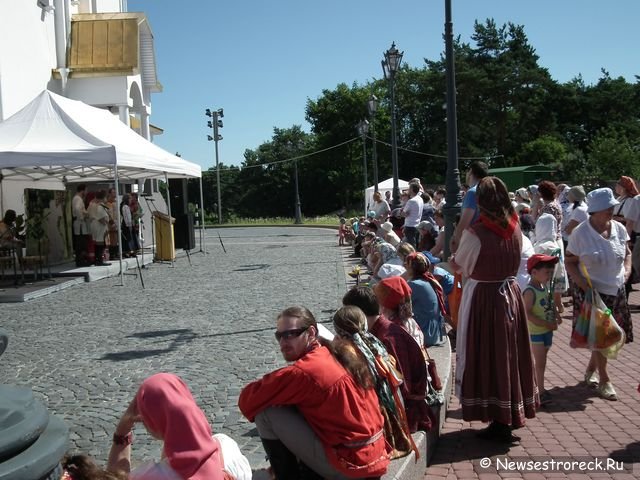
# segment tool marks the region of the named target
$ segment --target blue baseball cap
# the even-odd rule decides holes
[[[429,251],[424,251],[422,252],[421,252],[430,262],[433,265],[440,263],[442,260],[439,258],[435,256]]]

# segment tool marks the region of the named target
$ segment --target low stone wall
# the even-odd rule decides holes
[[[445,403],[433,409],[438,421],[432,430],[427,433],[423,432],[417,432],[412,436],[420,453],[420,458],[416,461],[415,454],[393,461],[390,466],[386,475],[381,478],[385,480],[395,480],[424,479],[427,465],[432,456],[437,444],[441,430],[444,424],[449,403],[453,384],[452,363],[452,350],[447,336],[446,342],[442,345],[429,348],[429,355],[435,360],[438,372],[442,382],[445,399]],[[347,288],[352,288],[358,281],[347,274],[360,263],[360,259],[351,257],[352,249],[346,247],[342,252]],[[361,275],[360,281],[366,281],[366,275]],[[361,270],[366,272],[366,267],[362,266]]]

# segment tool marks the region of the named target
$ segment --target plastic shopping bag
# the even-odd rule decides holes
[[[611,311],[605,304],[598,293],[594,290],[593,299],[593,307],[591,310],[591,320],[589,326],[588,344],[590,349],[601,352],[604,356],[610,359],[615,359],[625,342],[625,335],[622,329],[614,318]]]
[[[625,334],[614,318],[611,311],[606,305],[597,291],[593,289],[592,283],[585,266],[582,263],[581,268],[589,288],[585,293],[585,297],[580,309],[571,334],[570,344],[571,348],[585,348],[602,353],[606,358],[615,359],[625,342]]]
[[[572,331],[570,341],[570,346],[573,348],[589,348],[589,334],[593,308],[593,289],[586,290],[584,300],[580,306],[579,312]]]

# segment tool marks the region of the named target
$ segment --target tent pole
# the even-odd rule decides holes
[[[115,164],[114,167],[115,190],[116,196],[116,217],[117,231],[118,249],[119,255],[120,277],[121,282],[119,286],[124,286],[124,282],[123,257],[122,245],[121,224],[120,212],[119,183],[118,171],[117,164]]]
[[[200,251],[206,255],[206,248],[204,243],[205,229],[204,203],[203,202],[203,188],[202,177],[201,175],[199,180],[200,194],[200,221],[201,225],[200,232]]]
[[[168,176],[167,172],[164,172],[165,178],[166,187],[167,195],[167,202],[168,214],[169,218],[170,232],[172,232],[173,231],[171,211],[170,189],[169,185]],[[174,255],[171,259],[171,266],[173,267],[174,265]],[[173,237],[173,234],[169,236]]]

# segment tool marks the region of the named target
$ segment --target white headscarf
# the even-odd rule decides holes
[[[550,241],[555,242],[557,229],[557,222],[554,216],[548,213],[544,213],[539,216],[536,222],[535,229],[535,243],[538,244]]]

